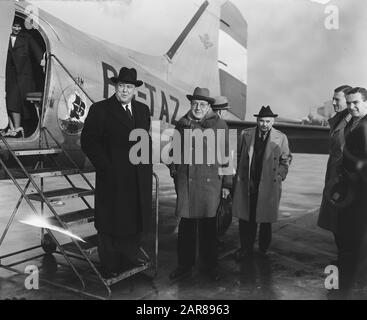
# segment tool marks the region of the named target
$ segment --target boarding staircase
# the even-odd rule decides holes
[[[45,218],[49,228],[53,226],[60,227],[66,231],[70,231],[70,227],[86,224],[94,221],[94,210],[88,201],[86,197],[94,195],[94,187],[85,174],[77,165],[72,158],[46,127],[40,127],[40,136],[38,148],[19,150],[12,148],[5,137],[0,136],[0,165],[19,191],[21,195],[0,238],[0,250],[23,200],[27,202],[34,214],[44,217],[46,207],[52,216]],[[116,283],[133,275],[151,268],[155,271],[153,277],[157,275],[158,239],[158,231],[159,181],[157,175],[153,174],[155,179],[155,255],[155,259],[151,259],[142,247],[142,252],[146,258],[146,264],[127,270],[113,278],[104,278],[99,267],[99,262],[92,259],[97,250],[97,242],[96,235],[84,238],[85,242],[79,241],[72,237],[70,242],[61,244],[57,239],[53,230],[47,228],[42,230],[41,245],[10,253],[0,256],[0,267],[19,274],[25,274],[14,267],[37,258],[55,253],[63,256],[67,263],[56,262],[60,265],[69,265],[79,282],[81,287],[75,287],[47,279],[40,278],[40,280],[53,285],[99,299],[110,299],[112,294],[111,286]],[[57,201],[67,201],[74,198],[79,198],[85,207],[76,211],[59,214],[53,204]],[[49,177],[56,177],[67,180],[69,187],[61,189],[44,191]],[[12,257],[43,247],[44,253],[8,264],[2,263],[4,259]],[[96,294],[87,289],[86,282],[90,280],[102,284],[107,291],[107,295]],[[76,186],[69,177],[79,175],[89,188],[81,188]],[[36,165],[30,169],[23,164],[28,157],[37,157]],[[7,161],[3,161],[4,157],[11,158],[18,168],[14,169],[6,165]],[[79,269],[81,260],[88,264],[88,272],[82,273]],[[63,163],[68,162],[68,166],[60,165],[58,159],[64,159]],[[19,179],[26,179],[26,185],[22,187]],[[28,192],[30,187],[34,189],[33,193]],[[39,208],[35,207],[35,203],[39,203]]]

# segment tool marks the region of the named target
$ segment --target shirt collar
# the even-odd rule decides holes
[[[130,111],[131,112],[132,112],[132,108],[131,101],[127,104],[120,104],[124,107],[125,111],[127,106],[128,107]]]
[[[264,136],[264,140],[266,138],[269,133],[270,133],[271,129],[268,131],[264,133],[258,128],[257,129],[257,136],[260,138]]]

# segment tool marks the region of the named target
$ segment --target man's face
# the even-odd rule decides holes
[[[195,118],[199,119],[203,119],[210,109],[210,106],[208,102],[203,100],[192,100],[191,103],[191,111]]]
[[[346,102],[346,98],[344,93],[342,92],[334,92],[332,103],[333,103],[334,110],[336,113],[340,112],[346,108],[347,107]]]
[[[359,118],[364,117],[367,113],[367,101],[363,101],[363,97],[360,93],[357,93],[353,94],[347,95],[346,100],[349,113],[351,114],[353,118]]]
[[[115,87],[115,91],[117,100],[119,100],[121,103],[126,104],[130,103],[136,91],[136,88],[134,84],[122,83],[124,82],[118,82]]]
[[[274,123],[274,118],[272,117],[258,117],[257,120],[257,124],[259,129],[263,132],[268,132],[272,127]]]
[[[21,32],[22,28],[22,27],[19,23],[15,23],[14,25],[13,23],[12,30],[12,35],[17,35]]]

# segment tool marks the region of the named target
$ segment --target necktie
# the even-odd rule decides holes
[[[126,105],[125,108],[127,114],[132,125],[134,125],[134,120],[131,112],[129,108],[128,109],[128,105]]]

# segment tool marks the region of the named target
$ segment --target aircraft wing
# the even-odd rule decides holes
[[[301,125],[281,123],[275,123],[274,127],[282,132],[287,135],[289,142],[290,149],[292,153],[324,154],[328,154],[329,146],[329,128],[327,127],[306,125]],[[237,129],[239,134],[241,130],[248,128],[256,126],[256,122],[244,121],[238,121],[226,120],[227,124],[230,129]]]

